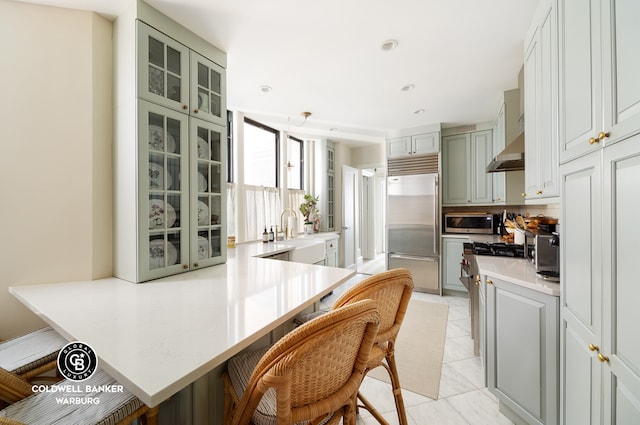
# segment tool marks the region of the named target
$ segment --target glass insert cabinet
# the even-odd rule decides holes
[[[179,42],[142,22],[138,22],[138,37],[139,41],[138,58],[138,97],[201,119],[222,125],[226,125],[225,71],[222,67]]]
[[[114,267],[114,275],[135,282],[142,282],[226,262],[226,120],[225,69],[176,39],[136,19],[134,48],[130,50],[135,56],[135,103],[128,105],[137,111],[135,122],[118,109],[118,117],[121,123],[116,133],[116,193]],[[135,225],[127,220],[135,210]],[[131,95],[119,87],[118,95]],[[126,129],[136,129],[129,136]]]

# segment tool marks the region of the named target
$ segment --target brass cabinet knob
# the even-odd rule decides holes
[[[609,362],[609,358],[608,357],[603,355],[600,352],[598,355],[598,359],[603,363],[607,363]]]
[[[601,140],[592,137],[592,138],[589,139],[589,144],[593,144],[592,145],[599,142]]]
[[[185,104],[184,106],[183,104],[183,109],[187,110],[189,107],[189,106]]]
[[[189,268],[190,267],[186,264],[184,264],[183,266],[183,270],[184,268],[185,270]]]
[[[543,192],[541,190],[537,190],[536,193],[538,195],[542,195]]]
[[[589,350],[592,351],[599,351],[599,346],[595,345],[590,343],[589,346]]]
[[[526,197],[528,195],[524,192],[520,195],[522,195],[522,197]]]
[[[492,285],[493,283],[493,281],[489,279],[487,279],[486,282],[488,285]]]
[[[197,109],[198,108],[194,109],[194,111],[192,112],[197,113],[200,111]]]
[[[598,135],[598,139],[602,141],[603,140],[609,137],[610,133],[600,132]]]
[[[197,262],[192,265],[195,267],[199,267],[199,262],[198,264]]]

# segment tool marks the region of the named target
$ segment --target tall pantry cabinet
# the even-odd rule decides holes
[[[560,50],[559,81],[560,176],[562,207],[561,279],[562,283],[561,320],[561,423],[566,425],[603,424],[640,424],[640,341],[636,327],[640,317],[637,301],[640,297],[640,286],[637,281],[637,242],[640,237],[640,227],[631,224],[640,206],[640,108],[640,63],[636,49],[640,42],[640,4],[635,0],[559,0]]]
[[[140,0],[114,22],[115,101],[116,108],[114,152],[115,167],[114,204],[114,275],[133,282],[141,282],[224,262],[226,258],[226,108],[225,77],[226,55],[197,36]]]

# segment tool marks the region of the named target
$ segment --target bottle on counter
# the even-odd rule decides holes
[[[262,235],[262,239],[263,243],[268,243],[269,239],[269,235],[265,227]]]
[[[275,238],[275,235],[273,231],[273,227],[271,225],[268,235],[268,241],[270,242],[274,242]]]

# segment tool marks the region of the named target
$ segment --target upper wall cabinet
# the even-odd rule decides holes
[[[557,0],[545,0],[540,3],[535,19],[528,32],[524,61],[525,115],[526,142],[525,147],[525,188],[524,195],[527,203],[543,202],[548,203],[559,196],[558,173],[559,164],[558,153],[558,90],[557,85],[558,59],[557,36],[558,32],[557,19]]]
[[[224,69],[215,63],[168,36],[142,22],[138,22],[138,38],[139,42],[138,57],[138,97],[196,117],[222,125],[226,125]]]
[[[510,143],[522,132],[519,125],[520,111],[520,89],[513,89],[503,92],[503,98],[499,110],[493,125],[493,154],[494,159]],[[521,203],[524,186],[524,171],[515,171],[497,172],[491,173],[493,181],[493,203],[500,205]]]
[[[559,98],[560,161],[564,162],[605,145],[625,138],[637,132],[640,127],[640,58],[636,48],[640,43],[640,26],[636,25],[640,17],[640,4],[635,0],[559,0],[560,37]]]
[[[223,66],[213,62],[208,56],[224,63],[225,55],[186,29],[139,0],[132,9],[117,18],[114,26],[116,126],[114,132],[114,276],[134,282],[140,282],[226,262],[226,113],[224,90],[225,75]]]
[[[492,130],[486,130],[446,136],[443,139],[442,169],[443,179],[442,201],[443,205],[453,205],[488,204],[492,203],[493,178],[491,173],[486,173],[486,168],[492,159]]]
[[[423,134],[401,137],[387,140],[387,159],[390,159],[415,155],[424,155],[439,152],[440,146],[440,132],[433,132]]]

